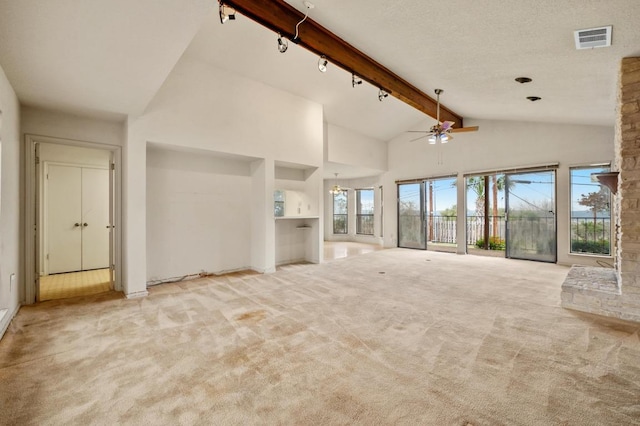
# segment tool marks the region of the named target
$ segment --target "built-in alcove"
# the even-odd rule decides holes
[[[322,179],[318,168],[299,164],[276,162],[274,174],[274,206],[275,232],[275,260],[277,265],[300,262],[308,262],[317,263],[321,262],[319,210],[320,194]]]
[[[147,245],[147,283],[156,283],[201,273],[219,273],[250,268],[252,239],[252,188],[251,165],[257,158],[154,144],[149,144],[147,148]]]

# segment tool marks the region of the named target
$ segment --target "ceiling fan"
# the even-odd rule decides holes
[[[437,96],[437,123],[431,127],[428,131],[407,131],[411,133],[425,133],[424,135],[411,140],[411,142],[419,140],[427,137],[429,144],[446,143],[453,139],[452,133],[456,133],[477,131],[480,127],[474,126],[462,128],[453,128],[454,122],[448,121],[440,122],[440,103],[439,99],[440,95],[443,91],[442,89],[436,89],[435,92]]]
[[[329,192],[334,195],[339,194],[344,191],[350,190],[352,188],[343,187],[338,184],[338,173],[334,173],[335,177],[335,183]]]

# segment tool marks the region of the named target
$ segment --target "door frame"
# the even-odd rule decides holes
[[[557,263],[558,253],[558,222],[557,179],[558,177],[557,168],[546,169],[505,173],[505,257],[509,259],[525,260],[530,261],[536,261],[546,263]],[[545,173],[549,172],[553,173],[553,197],[554,209],[553,213],[554,233],[555,237],[554,242],[554,248],[553,259],[550,260],[534,259],[523,257],[512,256],[510,252],[509,236],[510,236],[509,203],[509,180],[511,176],[522,174]]]
[[[397,218],[397,248],[403,248],[421,250],[426,250],[427,248],[425,225],[425,214],[424,210],[425,196],[425,180],[410,182],[396,182],[397,202],[396,214]],[[400,189],[402,185],[419,185],[419,195],[420,199],[419,203],[420,215],[420,222],[422,242],[422,247],[409,247],[400,245],[401,238],[400,207],[401,198]]]
[[[24,249],[25,263],[24,300],[26,304],[33,304],[38,300],[39,260],[39,204],[37,200],[38,194],[38,174],[36,146],[40,143],[45,143],[57,145],[63,145],[103,150],[111,152],[114,176],[114,193],[110,203],[114,218],[112,236],[114,246],[112,267],[115,275],[114,286],[115,291],[122,291],[122,243],[123,239],[122,220],[122,153],[121,146],[45,136],[25,134],[25,192]]]

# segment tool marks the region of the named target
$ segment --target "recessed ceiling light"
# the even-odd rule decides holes
[[[521,84],[528,83],[532,81],[532,79],[527,77],[519,77],[514,79],[516,80],[514,81],[521,83]]]
[[[543,99],[541,97],[533,96],[529,96],[525,99],[527,99],[533,102]]]

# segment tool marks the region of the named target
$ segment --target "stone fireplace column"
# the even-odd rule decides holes
[[[617,191],[614,201],[616,245],[616,269],[575,266],[571,269],[562,287],[562,307],[628,320],[640,322],[640,57],[622,59],[620,71],[618,99],[618,114],[616,124],[614,170],[619,172]]]
[[[619,172],[618,189],[616,200],[617,267],[619,275],[619,283],[622,296],[622,310],[640,316],[640,152],[640,57],[622,59],[619,92],[619,112],[616,127],[616,168]]]

